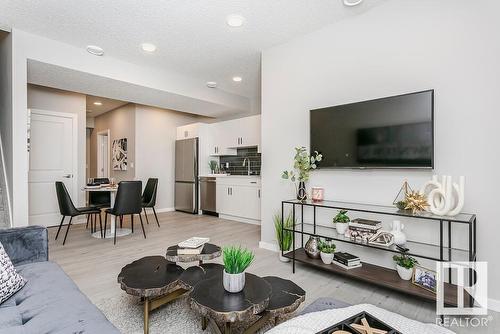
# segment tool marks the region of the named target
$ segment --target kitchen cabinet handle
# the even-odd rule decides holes
[[[262,190],[258,189],[258,198],[262,197],[261,196],[261,191]]]
[[[249,182],[252,184],[256,184],[258,182],[254,181]]]
[[[240,142],[241,146],[243,143],[243,139],[244,138],[240,137]]]

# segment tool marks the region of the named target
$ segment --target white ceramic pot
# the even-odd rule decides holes
[[[281,253],[279,253],[279,259],[281,262],[285,262],[286,263],[290,262],[290,259],[281,255]]]
[[[224,269],[223,274],[223,285],[225,290],[231,293],[237,293],[243,290],[243,289],[245,285],[245,273],[231,274],[227,273]]]
[[[348,223],[338,223],[338,222],[334,225],[336,225],[336,229],[338,234],[343,235],[344,235],[347,230],[348,226]]]
[[[320,255],[322,260],[324,264],[328,264],[327,265],[332,263],[334,257],[334,253],[327,253],[321,252]]]
[[[396,269],[401,279],[406,280],[411,280],[411,279],[413,275],[413,268],[408,269],[398,265],[396,265]]]

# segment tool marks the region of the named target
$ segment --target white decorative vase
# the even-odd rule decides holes
[[[279,259],[281,262],[285,262],[286,263],[290,262],[290,259],[281,255],[281,251],[279,254]]]
[[[245,272],[240,273],[236,274],[231,274],[227,273],[224,269],[223,274],[223,285],[225,290],[231,293],[237,293],[243,290],[243,289],[245,285]]]
[[[336,224],[335,222],[336,228],[337,234],[344,235],[347,230],[348,226],[348,223],[341,223],[337,222]]]
[[[406,236],[403,232],[404,226],[399,220],[394,220],[393,222],[391,234],[393,235],[393,238],[394,244],[398,245],[402,245],[406,243]]]
[[[401,279],[406,280],[411,280],[411,279],[413,275],[413,268],[410,268],[408,269],[398,265],[396,265],[396,269]]]
[[[327,265],[332,263],[334,257],[334,253],[327,253],[321,252],[320,255],[322,260],[324,264],[328,264]]]

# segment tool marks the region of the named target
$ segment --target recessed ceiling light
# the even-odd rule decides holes
[[[231,79],[235,82],[241,82],[242,80],[243,79],[239,76],[235,76]]]
[[[207,87],[211,88],[215,88],[217,87],[217,83],[214,81],[209,81],[206,83]]]
[[[351,7],[356,6],[362,3],[364,1],[362,0],[343,0],[344,5],[347,6]]]
[[[227,24],[232,27],[240,27],[244,24],[245,20],[246,19],[242,16],[237,14],[232,14],[228,16],[227,15],[226,22]]]
[[[93,103],[94,105],[98,106],[102,106],[102,102],[97,101]]]
[[[104,55],[104,51],[101,47],[93,45],[88,45],[86,49],[90,54],[98,56],[102,56]]]
[[[141,46],[143,50],[143,51],[150,52],[154,52],[156,50],[156,46],[154,44],[148,43],[144,43],[142,44],[141,45]]]

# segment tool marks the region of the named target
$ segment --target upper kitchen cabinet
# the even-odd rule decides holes
[[[211,139],[209,152],[211,156],[233,155],[237,155],[237,152],[235,148],[230,148],[227,144],[228,138],[232,136],[231,132],[232,132],[234,128],[226,126],[225,122],[216,123],[210,124],[208,128],[209,130]]]
[[[229,155],[236,154],[235,150],[238,148],[251,147],[258,147],[260,152],[260,140],[261,134],[260,115],[248,117],[227,121],[217,123],[210,125],[214,127],[215,146],[214,144],[215,155]]]

